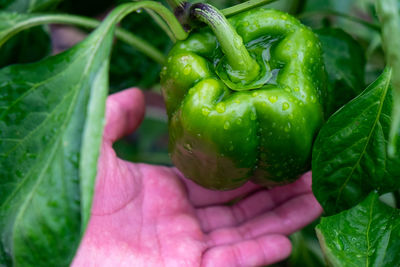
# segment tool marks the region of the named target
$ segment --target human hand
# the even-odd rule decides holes
[[[118,159],[112,147],[113,142],[137,128],[144,116],[144,97],[138,89],[130,89],[108,97],[106,116],[107,124],[105,128],[90,222],[72,266],[245,266],[255,266],[271,264],[287,258],[291,251],[291,244],[286,236],[300,229],[317,218],[323,211],[311,193],[311,174],[307,173],[294,183],[288,185],[267,190],[249,182],[239,189],[221,192],[204,189],[183,177],[175,168],[132,163]],[[231,206],[223,204],[242,195],[247,195],[244,199]]]

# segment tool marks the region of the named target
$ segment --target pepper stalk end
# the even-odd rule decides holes
[[[216,36],[219,42],[226,59],[227,66],[225,68],[231,82],[236,83],[243,83],[243,81],[250,83],[254,81],[260,74],[260,67],[256,60],[251,57],[244,44],[242,38],[218,9],[208,4],[200,3],[191,5],[191,16],[198,20],[207,24],[212,30]],[[230,87],[230,83],[225,83]]]

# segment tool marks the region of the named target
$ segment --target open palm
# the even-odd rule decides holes
[[[318,217],[322,210],[311,192],[311,174],[307,173],[293,184],[267,190],[250,183],[236,190],[221,192],[204,189],[184,178],[175,168],[131,163],[118,159],[112,148],[112,143],[122,136],[131,132],[139,125],[144,113],[144,97],[138,89],[132,89],[110,96],[107,102],[106,125],[98,168],[98,173],[91,219],[85,235],[72,266],[255,266],[271,264],[287,257],[291,251],[291,244],[286,236],[303,227]],[[236,204],[228,206],[223,203],[241,196],[246,196]]]

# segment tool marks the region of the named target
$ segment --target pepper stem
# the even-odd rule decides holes
[[[202,3],[198,3],[193,5],[191,9],[191,15],[197,19],[207,24],[215,34],[226,57],[228,65],[227,70],[228,74],[233,82],[237,82],[245,80],[247,82],[253,81],[259,74],[260,68],[255,59],[252,58],[246,48],[241,37],[232,26],[220,11],[211,5]]]

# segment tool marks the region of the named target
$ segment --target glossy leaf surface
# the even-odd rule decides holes
[[[82,234],[88,221],[103,125],[104,105],[108,87],[108,60],[112,42],[113,26],[109,23],[102,26],[83,42],[63,53],[34,64],[9,66],[0,70],[0,163],[1,167],[0,172],[0,263],[5,265],[28,266],[68,266],[74,255]]]
[[[330,217],[322,218],[320,224],[316,227],[319,240],[329,266],[363,267],[374,266],[400,266],[400,211],[390,207],[380,202],[377,193],[371,193],[363,202],[351,209]]]
[[[325,66],[328,76],[328,88],[327,111],[327,115],[330,115],[358,95],[365,89],[364,84],[364,74],[365,58],[363,49],[360,44],[356,41],[348,34],[341,29],[327,28],[316,30],[316,32],[321,42]]]
[[[387,143],[391,120],[390,117],[392,106],[390,83],[391,72],[387,70],[360,95],[334,114],[322,128],[314,144],[312,164],[313,174],[313,192],[327,214],[333,214],[356,205],[372,191],[376,189],[382,192],[390,192],[400,187],[400,157],[391,158],[387,157]]]

